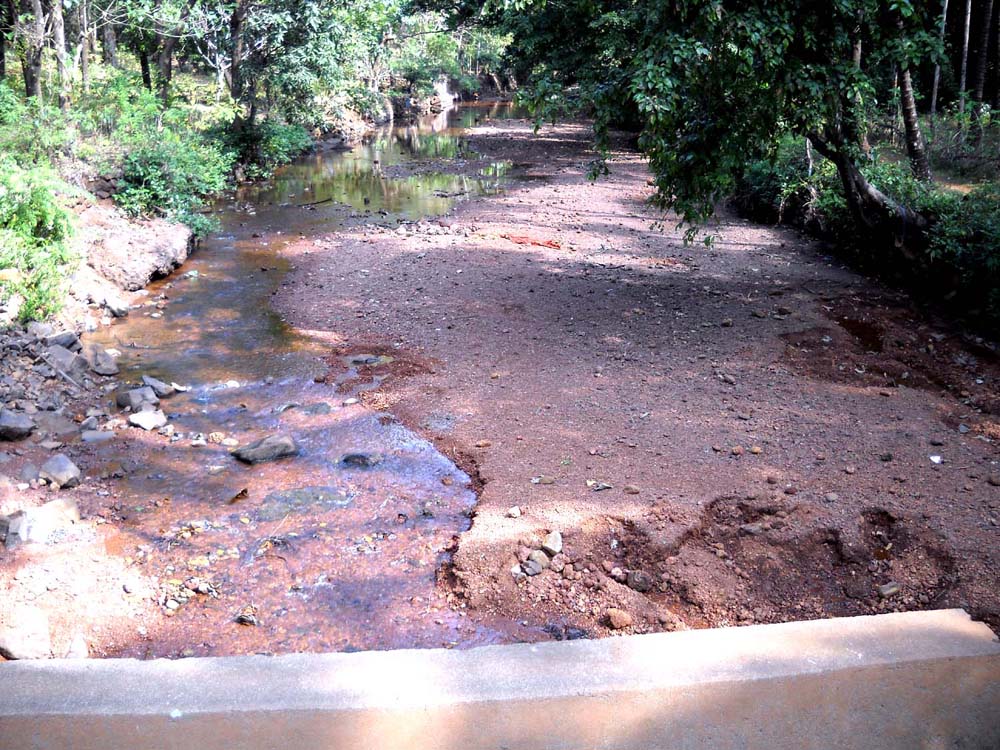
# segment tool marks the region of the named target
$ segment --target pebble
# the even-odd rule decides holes
[[[522,512],[519,506],[513,506],[508,509],[506,514],[508,518],[514,518],[512,519],[521,518]]]
[[[623,493],[631,495],[637,495],[641,492],[640,488],[634,485],[629,484],[623,487]]]
[[[633,623],[633,618],[629,613],[617,608],[608,608],[604,614],[610,628],[615,630],[619,630],[630,627]]]
[[[547,553],[552,556],[559,554],[563,548],[563,541],[561,533],[557,529],[549,533],[542,542],[542,549]]]
[[[523,572],[528,576],[536,576],[543,572],[544,568],[535,560],[530,559],[522,563]]]
[[[533,550],[529,555],[527,563],[535,562],[542,570],[547,569],[550,565],[550,561],[548,555],[544,552],[540,550]]]
[[[878,593],[881,598],[889,598],[899,593],[901,586],[896,582],[892,581],[878,586]]]
[[[824,498],[825,502],[831,503],[835,503],[839,501],[839,496],[836,492],[825,493]]]
[[[640,593],[650,591],[653,586],[653,578],[646,572],[639,570],[632,570],[627,573],[626,582],[628,587]]]

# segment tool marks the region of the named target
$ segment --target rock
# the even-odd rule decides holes
[[[616,566],[611,568],[609,572],[610,577],[614,580],[620,583],[625,583],[627,580],[627,573],[621,568]]]
[[[521,563],[514,565],[511,569],[511,574],[515,582],[518,583],[526,579],[527,576],[523,569]]]
[[[542,543],[542,549],[551,556],[555,556],[561,552],[563,548],[563,542],[561,533],[556,530],[550,532],[545,538]]]
[[[90,444],[95,443],[100,443],[112,440],[115,436],[115,433],[111,431],[93,430],[86,430],[81,433],[81,438],[82,442]]]
[[[69,488],[78,485],[81,479],[81,471],[69,458],[62,454],[57,454],[43,464],[40,471],[40,477],[47,480],[59,488]]]
[[[51,345],[46,348],[45,353],[45,358],[50,365],[69,376],[85,374],[89,367],[87,362],[83,357],[60,345]]]
[[[39,339],[43,339],[53,334],[54,330],[53,326],[50,324],[38,321],[32,321],[27,326],[27,332],[32,336]]]
[[[85,358],[91,370],[98,375],[107,376],[112,376],[120,373],[116,360],[103,348],[95,344],[91,344],[86,349],[85,354]]]
[[[51,657],[51,645],[48,619],[43,611],[30,607],[17,607],[7,616],[0,618],[0,653],[4,658],[16,660],[25,659],[43,659]]]
[[[567,564],[567,559],[564,555],[558,554],[550,560],[550,569],[557,573],[563,572]]]
[[[39,507],[18,512],[5,519],[0,519],[6,527],[4,541],[7,548],[12,548],[22,543],[33,543],[46,544],[58,539],[59,535],[67,532],[69,528],[80,521],[80,514],[75,502],[67,498],[58,498]]]
[[[291,436],[278,434],[269,436],[237,449],[231,453],[239,461],[250,464],[256,464],[298,454],[299,447]]]
[[[629,627],[633,624],[633,619],[631,615],[620,609],[614,608],[610,608],[604,613],[610,629],[619,630]]]
[[[878,586],[878,593],[880,598],[889,598],[899,593],[901,588],[897,582],[892,581],[885,584]]]
[[[990,486],[1000,487],[1000,474],[992,474],[988,476],[987,481]]]
[[[66,659],[84,659],[89,658],[89,646],[83,634],[78,632],[75,635],[65,655]]]
[[[824,495],[824,501],[828,503],[835,503],[839,501],[839,497],[838,493],[831,492]]]
[[[123,409],[127,408],[134,412],[139,411],[145,403],[155,406],[159,404],[159,399],[153,389],[148,385],[123,391],[119,391],[116,395],[116,404]]]
[[[173,386],[148,375],[143,375],[141,379],[144,386],[150,387],[158,398],[167,398],[175,394],[176,390]]]
[[[638,495],[641,491],[639,487],[635,485],[630,485],[623,486],[623,493],[631,495]]]
[[[633,570],[628,572],[626,580],[628,587],[640,593],[647,592],[653,588],[653,578],[646,572],[638,570]]]
[[[35,428],[35,422],[29,415],[19,412],[12,411],[8,409],[0,409],[0,439],[9,441],[22,439],[30,435]]]
[[[65,331],[44,337],[44,343],[48,346],[60,346],[72,351],[76,352],[80,350],[81,344],[77,334],[72,331]]]
[[[378,453],[368,453],[359,452],[355,453],[350,453],[343,456],[340,461],[342,466],[354,468],[370,468],[380,463],[383,459],[382,455]]]
[[[513,506],[508,509],[506,514],[508,518],[519,518],[522,514],[521,509],[517,506]]]
[[[523,572],[528,576],[536,576],[543,572],[544,568],[535,560],[530,559],[522,563]]]
[[[534,562],[538,564],[542,570],[547,569],[550,565],[550,561],[548,555],[544,552],[540,550],[533,550],[528,557],[528,562]]]
[[[161,428],[167,424],[167,419],[164,413],[160,410],[154,410],[152,411],[140,411],[129,415],[128,419],[129,423],[148,431]]]
[[[39,479],[40,471],[38,467],[34,464],[30,462],[23,465],[19,473],[19,479],[21,482],[30,483]]]
[[[763,531],[763,524],[758,522],[748,523],[742,524],[739,528],[739,534],[747,536],[759,536]]]

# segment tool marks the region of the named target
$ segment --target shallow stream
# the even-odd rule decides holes
[[[407,126],[387,128],[349,151],[319,150],[284,168],[270,181],[242,186],[215,206],[220,230],[206,239],[179,272],[149,287],[149,304],[92,338],[121,352],[122,380],[136,382],[144,374],[191,388],[161,402],[174,432],[173,437],[136,430],[97,449],[103,474],[118,478],[111,501],[119,531],[108,537],[109,552],[129,556],[156,585],[165,622],[144,640],[123,646],[118,655],[165,656],[363,649],[486,643],[497,639],[490,629],[472,624],[445,604],[435,583],[459,533],[467,528],[475,497],[469,477],[429,443],[395,421],[356,402],[356,390],[325,381],[332,342],[309,337],[284,323],[268,304],[290,266],[280,252],[285,243],[361,223],[395,225],[445,213],[457,199],[500,190],[502,169],[487,170],[478,178],[447,174],[387,178],[386,170],[431,157],[463,158],[461,128],[480,118],[513,116],[508,106],[458,108]],[[293,435],[301,455],[255,466],[238,464],[223,441],[245,444],[275,432]],[[387,358],[361,355],[343,362],[347,377],[363,364],[376,376]]]

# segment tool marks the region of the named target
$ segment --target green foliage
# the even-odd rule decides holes
[[[210,133],[223,146],[230,162],[242,165],[245,176],[250,179],[259,179],[269,176],[275,168],[289,162],[312,146],[313,140],[311,134],[301,125],[285,123],[272,119],[268,119],[251,126],[247,123],[237,129],[221,128]]]
[[[50,170],[37,167],[25,169],[6,158],[0,158],[0,271],[0,297],[6,300],[15,295],[23,299],[19,314],[22,320],[43,318],[56,312],[60,305],[65,281],[73,266],[74,260],[65,243],[72,232],[71,214],[58,197],[69,190],[68,186],[60,182]]]
[[[124,160],[122,178],[114,200],[132,216],[153,213],[188,224],[196,234],[202,235],[211,230],[214,222],[199,212],[205,198],[223,189],[233,165],[231,156],[218,147],[195,136],[183,136],[164,130],[158,140],[137,144],[128,151]]]
[[[982,323],[1000,325],[1000,182],[984,183],[965,196],[915,179],[905,163],[875,159],[863,169],[870,183],[894,200],[929,218],[932,224],[917,257],[902,258],[871,246],[870,233],[856,225],[848,207],[837,171],[829,161],[816,156],[811,174],[802,139],[786,139],[772,157],[750,163],[739,181],[734,201],[740,210],[758,219],[799,224],[835,242],[839,247],[866,263],[907,279],[911,284],[932,289],[938,300],[947,296],[960,311],[975,311]]]

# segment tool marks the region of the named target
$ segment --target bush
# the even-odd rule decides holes
[[[244,176],[250,179],[259,179],[269,176],[276,167],[291,161],[298,155],[311,148],[313,142],[311,134],[301,125],[284,123],[273,119],[266,119],[251,127],[247,126],[240,128],[220,127],[211,131],[209,136],[221,142],[231,163],[242,165]]]
[[[198,235],[203,235],[213,228],[213,221],[199,212],[205,198],[224,189],[232,166],[232,158],[221,149],[193,135],[182,136],[165,129],[156,140],[147,140],[131,147],[125,156],[119,188],[115,196],[116,202],[131,215],[156,214],[185,223]]]
[[[56,312],[60,305],[65,281],[72,269],[75,260],[67,248],[66,242],[72,232],[71,213],[61,203],[59,196],[70,188],[58,180],[50,170],[43,168],[26,169],[18,166],[9,159],[0,159],[0,298],[7,300],[16,295],[24,299],[18,315],[21,320],[44,318]]]
[[[931,225],[926,242],[916,257],[903,257],[891,247],[871,247],[871,235],[855,225],[845,200],[840,179],[833,164],[815,154],[811,175],[802,141],[782,143],[771,159],[750,163],[739,182],[733,201],[741,212],[757,220],[792,223],[833,241],[842,251],[917,288],[933,294],[936,302],[948,301],[962,312],[976,314],[980,324],[993,325],[1000,323],[1000,182],[986,183],[965,196],[915,179],[906,163],[875,159],[863,169],[868,180],[887,196],[929,218]]]

